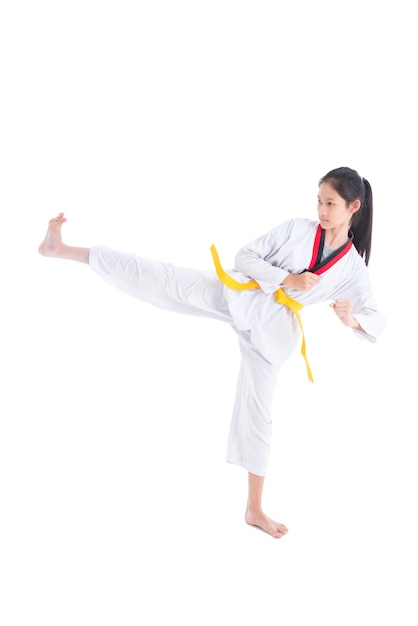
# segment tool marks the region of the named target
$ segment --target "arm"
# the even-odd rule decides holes
[[[290,220],[273,229],[264,235],[252,241],[238,251],[235,260],[235,269],[250,277],[257,282],[265,293],[272,293],[282,286],[286,286],[303,291],[311,289],[318,282],[318,277],[311,273],[298,274],[306,267],[306,258],[302,257],[300,250],[306,250],[306,240],[313,232],[307,224],[306,220]]]
[[[361,262],[355,270],[356,280],[349,285],[347,284],[343,286],[333,302],[330,306],[344,325],[352,329],[359,338],[362,338],[374,343],[383,331],[386,325],[386,320],[378,309],[374,299],[367,269],[365,265]]]
[[[288,276],[289,272],[282,268],[273,265],[270,260],[278,250],[283,242],[279,226],[264,235],[252,241],[240,249],[236,255],[235,260],[235,269],[257,281],[261,289],[267,293],[274,293],[281,285],[284,279]]]
[[[352,328],[361,332],[365,332],[356,318],[352,312],[352,302],[348,299],[338,298],[334,303],[330,303],[330,307],[334,309],[335,313],[345,326]]]

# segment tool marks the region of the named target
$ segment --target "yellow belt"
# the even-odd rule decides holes
[[[302,340],[301,353],[305,361],[309,380],[313,383],[313,378],[306,354],[306,345],[302,322],[299,312],[304,306],[287,295],[285,291],[280,287],[275,293],[276,302],[285,306],[293,312],[298,322],[302,335]],[[260,288],[259,284],[254,280],[246,283],[241,283],[232,278],[230,275],[225,272],[221,265],[217,251],[213,244],[210,248],[218,277],[223,284],[228,287],[235,290],[245,290],[253,288]]]

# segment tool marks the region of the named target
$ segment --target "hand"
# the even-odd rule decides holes
[[[283,280],[282,284],[301,291],[309,291],[318,283],[319,279],[317,275],[310,272],[303,272],[303,273],[295,275],[290,274]]]
[[[337,316],[342,322],[346,326],[360,330],[362,330],[360,325],[352,313],[352,305],[350,299],[336,299],[336,301],[328,306],[334,309]]]

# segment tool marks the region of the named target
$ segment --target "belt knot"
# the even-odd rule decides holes
[[[289,296],[287,294],[281,287],[275,293],[275,298],[277,303],[284,305],[290,309],[294,312],[300,311],[304,306],[304,305],[293,299]]]

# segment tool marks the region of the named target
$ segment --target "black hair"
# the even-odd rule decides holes
[[[319,180],[319,185],[324,182],[328,182],[343,199],[349,204],[358,199],[361,203],[360,209],[354,213],[351,221],[350,228],[354,236],[353,243],[357,250],[364,260],[367,266],[370,258],[372,233],[373,213],[373,199],[371,186],[368,181],[360,176],[357,171],[347,167],[340,167],[329,172]]]

